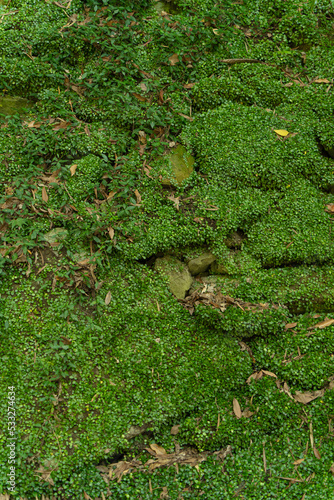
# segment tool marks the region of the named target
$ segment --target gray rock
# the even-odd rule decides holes
[[[170,256],[165,256],[165,257],[156,259],[155,264],[155,270],[161,274],[167,277],[169,284],[169,288],[176,298],[183,299],[191,286],[192,282],[192,278],[186,265],[174,257]]]
[[[208,252],[207,252],[194,259],[193,259],[188,262],[188,266],[189,270],[192,275],[196,275],[205,272],[213,262],[215,262],[216,258],[212,253]]]

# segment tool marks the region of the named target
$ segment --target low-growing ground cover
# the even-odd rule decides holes
[[[0,3],[0,341],[1,362],[0,495],[4,498],[106,499],[267,499],[332,499],[334,495],[333,432],[334,232],[334,100],[333,73],[334,6],[332,0],[233,2],[179,0],[171,2],[93,0],[60,2],[14,0]],[[171,275],[161,262],[173,262],[174,281],[189,280],[184,297],[172,295]]]

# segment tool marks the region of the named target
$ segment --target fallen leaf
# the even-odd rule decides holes
[[[324,321],[320,322],[317,324],[313,326],[308,328],[308,330],[310,330],[314,328],[317,328],[321,329],[332,325],[333,323],[334,325],[334,319],[325,319]]]
[[[288,135],[290,133],[286,130],[282,130],[278,129],[280,130],[274,130],[275,133],[280,136],[284,137]]]
[[[216,35],[220,34],[218,32],[218,30],[219,29],[215,28],[212,30],[215,35]]]
[[[75,173],[78,165],[77,164],[73,164],[70,168],[71,175],[72,177]]]
[[[173,66],[177,64],[178,62],[179,64],[179,58],[177,54],[173,54],[173,55],[169,57],[169,61],[171,66]]]
[[[327,84],[331,82],[327,79],[326,78],[324,79],[319,78],[319,79],[314,80],[313,84],[314,83],[327,83]]]
[[[112,463],[109,472],[109,477],[112,479],[118,479],[118,484],[121,480],[123,475],[129,472],[133,467],[131,463],[124,461],[120,461],[122,462],[118,462],[115,469],[113,469],[113,465]]]
[[[178,113],[178,115],[179,115],[189,120],[189,121],[193,121],[193,118],[189,116],[182,113]]]
[[[295,325],[296,327],[298,323],[296,322],[294,323],[287,323],[285,326],[285,330],[287,330],[295,327]]]
[[[334,477],[334,463],[333,463],[329,470],[332,474]]]
[[[186,89],[190,89],[194,87],[196,84],[197,83],[188,83],[190,84],[185,84],[183,87]]]
[[[114,236],[114,230],[111,226],[108,230],[109,235],[111,240],[113,240]]]
[[[140,95],[140,94],[135,93],[131,94],[138,100],[142,102],[146,102],[148,100],[145,97]]]
[[[174,197],[174,195],[169,196],[167,198],[173,202],[176,208],[176,210],[179,210],[180,198],[181,197]]]
[[[140,204],[142,200],[141,201],[141,196],[138,190],[136,188],[134,192],[135,193],[137,204],[137,205],[141,205]]]
[[[151,445],[150,443],[150,449],[154,451],[156,455],[165,455],[167,454],[164,448],[156,444],[152,443]]]
[[[302,458],[301,459],[295,460],[293,463],[293,465],[299,465],[306,459]]]
[[[296,391],[294,396],[293,397],[295,401],[300,402],[304,404],[306,404],[319,397],[322,397],[324,393],[324,389],[320,390],[314,391],[308,391],[304,392]]]
[[[111,301],[111,293],[112,292],[108,291],[105,298],[105,305],[109,305],[109,304]]]
[[[42,199],[46,204],[48,201],[48,196],[45,186],[43,186],[42,191]]]
[[[277,378],[276,374],[275,374],[272,372],[266,370],[262,370],[263,373],[268,376],[272,377]]]
[[[319,452],[315,446],[314,444],[313,449],[313,451],[315,456],[317,459],[321,459],[321,456]]]
[[[70,345],[72,344],[72,340],[67,338],[68,337],[61,336],[62,342],[66,345]]]
[[[143,90],[145,92],[147,91],[147,87],[145,83],[143,82],[142,81],[139,85],[142,91]]]
[[[161,89],[159,93],[159,99],[158,97],[159,103],[160,104],[162,105],[164,102],[163,94],[163,90]]]
[[[167,487],[163,487],[162,490],[161,494],[160,495],[160,499],[162,499],[160,500],[165,499],[169,498],[168,491]]]
[[[233,411],[235,415],[238,419],[241,418],[242,414],[241,409],[239,403],[236,398],[233,398]]]
[[[180,425],[174,425],[171,429],[171,435],[177,435],[179,432]]]
[[[254,413],[255,412],[250,411],[247,407],[242,413],[242,417],[247,418],[251,417]]]
[[[248,383],[249,384],[253,378],[256,382],[256,380],[260,380],[263,376],[263,372],[261,369],[261,371],[253,373],[254,374],[250,375],[246,381],[246,383]]]

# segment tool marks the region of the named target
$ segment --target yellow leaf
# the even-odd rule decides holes
[[[274,130],[275,133],[280,136],[284,137],[288,135],[290,133],[286,130]]]
[[[218,35],[218,29],[213,29],[213,33],[216,35]]]

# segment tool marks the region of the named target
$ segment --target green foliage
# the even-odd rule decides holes
[[[281,389],[286,381],[291,392],[323,389],[332,375],[333,326],[309,329],[332,314],[334,305],[332,216],[324,209],[333,202],[333,61],[333,1],[243,1],[179,0],[167,3],[98,0],[64,2],[14,0],[0,4],[0,94],[27,97],[27,112],[1,117],[0,137],[0,323],[1,391],[5,402],[7,387],[15,384],[17,419],[17,498],[88,498],[159,499],[167,486],[169,498],[228,498],[332,499],[333,481],[330,473],[333,450],[329,418],[334,404],[331,389],[304,407]],[[186,262],[190,254],[211,250],[224,274],[214,277],[221,293],[248,302],[275,305],[259,313],[229,306],[224,313],[198,304],[191,316],[168,290],[167,285],[150,267],[158,255],[171,254]],[[96,466],[137,457],[145,463],[149,457],[145,450],[152,441],[174,452],[175,439],[182,449],[190,446],[209,453],[198,469],[184,465],[156,470],[148,477],[145,471],[133,472],[107,485]],[[161,186],[172,144],[184,144],[195,157],[194,173],[178,187]],[[0,462],[6,464],[8,438],[5,405],[1,405]],[[66,229],[67,238],[49,245],[44,236],[52,229]],[[281,384],[268,375],[247,385],[248,376],[263,369],[276,374]],[[130,426],[148,424],[146,433],[126,439]],[[311,423],[320,460],[310,448],[305,453]],[[253,414],[239,418],[233,413],[233,399]],[[222,465],[214,453],[229,444],[233,449]],[[7,468],[0,471],[0,494],[8,493]],[[297,468],[304,482],[287,483],[284,478],[296,478],[294,461],[304,458]],[[49,483],[39,476],[40,467],[52,470]],[[259,62],[227,64],[226,59],[254,59]],[[234,231],[243,236],[236,249],[231,242]],[[176,423],[180,427],[177,437],[169,432]],[[289,130],[285,139],[274,130]],[[192,287],[203,288],[199,276]],[[297,327],[283,329],[288,321]]]

